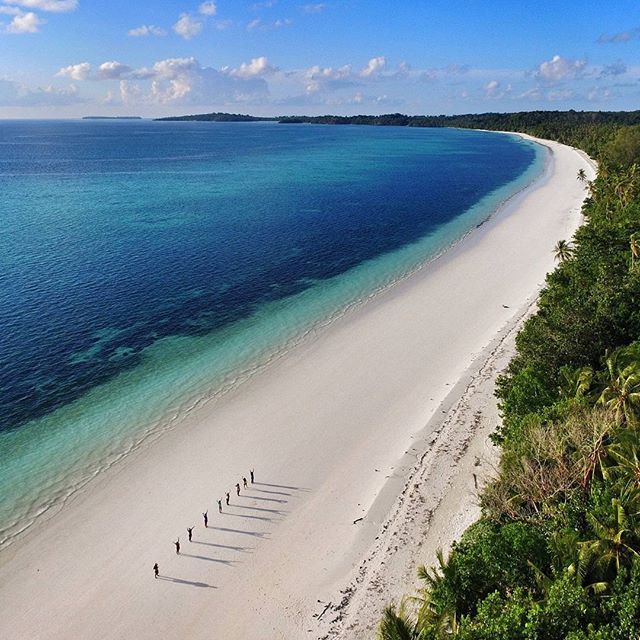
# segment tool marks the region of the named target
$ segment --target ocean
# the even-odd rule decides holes
[[[237,385],[313,331],[424,264],[487,219],[500,204],[543,173],[545,149],[515,136],[466,130],[244,123],[108,121],[0,121],[0,488],[0,545],[7,544],[39,518],[54,512],[71,495],[125,455],[180,424],[189,411]]]

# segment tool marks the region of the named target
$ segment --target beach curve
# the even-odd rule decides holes
[[[91,490],[74,497],[63,511],[0,555],[0,631],[11,637],[201,637],[288,638],[323,631],[314,618],[348,581],[369,551],[390,510],[380,507],[385,486],[392,506],[403,486],[386,481],[407,471],[402,461],[412,442],[443,408],[442,403],[492,342],[521,318],[553,263],[552,246],[561,237],[569,238],[580,221],[580,205],[587,192],[575,178],[580,167],[593,177],[593,167],[573,149],[545,141],[555,156],[547,178],[518,196],[489,221],[423,270],[401,281],[328,327],[215,404],[193,412],[184,428],[169,433],[146,450],[135,453],[91,484]],[[200,527],[200,511],[211,505],[251,467],[255,467],[257,483],[221,517],[211,509],[210,529]],[[187,527],[197,523],[195,542],[183,544],[184,556],[176,559],[171,543]],[[165,581],[154,582],[150,567],[157,561]]]

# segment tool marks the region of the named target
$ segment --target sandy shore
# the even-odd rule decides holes
[[[336,636],[367,638],[383,603],[410,589],[416,563],[430,560],[437,545],[446,545],[476,517],[473,472],[481,482],[494,454],[485,443],[496,413],[490,390],[496,372],[508,359],[513,332],[553,264],[552,248],[559,238],[569,238],[580,221],[579,209],[586,192],[575,176],[581,167],[593,178],[594,170],[581,153],[549,142],[553,154],[544,178],[508,203],[493,218],[431,264],[342,317],[228,395],[192,415],[176,429],[98,477],[59,512],[0,553],[0,637],[61,639],[88,638],[227,638],[258,639]],[[254,467],[257,482],[218,515],[216,502]],[[177,557],[172,542],[180,536],[183,552]],[[194,542],[187,542],[186,527],[195,525]],[[162,578],[154,581],[152,565],[158,561]],[[201,512],[209,509],[209,528],[203,528]]]

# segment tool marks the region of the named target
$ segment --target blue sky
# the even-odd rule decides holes
[[[640,15],[637,0],[582,1],[566,0],[395,0],[326,0],[201,1],[177,0],[0,0],[0,117],[75,117],[90,114],[156,116],[221,110],[262,115],[338,113],[342,114],[399,112],[425,114],[548,109],[631,110],[640,106]]]

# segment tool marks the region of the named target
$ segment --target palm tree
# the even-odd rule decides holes
[[[562,263],[571,257],[573,253],[573,248],[571,244],[565,240],[559,240],[556,244],[554,248],[554,253],[555,259]]]
[[[450,570],[445,559],[442,549],[437,549],[436,553],[437,567],[428,569],[423,565],[418,568],[418,577],[426,583],[426,587],[421,592],[421,604],[418,614],[418,624],[422,630],[428,629],[435,633],[435,637],[448,637],[451,633],[455,634],[458,630],[458,614],[454,603],[448,605],[434,602],[430,595],[443,583],[445,571]]]
[[[636,260],[640,257],[640,240],[635,236],[639,235],[637,233],[633,233],[630,237],[631,266],[631,269],[634,269]]]
[[[608,587],[608,582],[600,580],[593,582],[589,582],[588,567],[583,560],[581,552],[581,544],[578,533],[574,530],[566,529],[552,533],[549,542],[549,548],[551,552],[553,573],[557,576],[563,573],[574,579],[576,584],[585,588],[596,594],[604,592]],[[538,588],[545,600],[548,595],[549,589],[553,583],[553,579],[545,574],[531,563],[528,564],[534,569],[534,575]]]
[[[436,554],[437,566],[432,568],[418,567],[418,577],[425,583],[425,587],[420,589],[417,596],[401,600],[398,610],[392,605],[386,606],[378,630],[378,640],[416,640],[440,638],[449,638],[451,634],[457,633],[458,627],[457,613],[454,605],[450,606],[434,602],[432,594],[443,582],[447,564],[442,549],[437,549]],[[408,607],[408,601],[414,603],[413,614]]]
[[[581,563],[591,571],[593,575],[605,580],[612,578],[619,573],[621,566],[629,564],[633,557],[640,558],[640,554],[632,541],[633,533],[633,526],[620,499],[615,498],[610,501],[612,510],[608,519],[605,514],[598,518],[593,512],[587,512],[586,516],[591,529],[595,535],[593,539],[578,543]]]
[[[562,383],[559,390],[561,396],[570,399],[581,400],[588,396],[590,392],[594,373],[592,368],[588,366],[575,369],[568,366],[564,366],[560,368],[560,372],[562,379]]]
[[[618,424],[626,423],[630,425],[636,424],[640,407],[640,360],[639,356],[640,345],[634,345],[615,351],[606,360],[607,385],[602,392],[597,402],[613,411]]]
[[[613,463],[608,470],[608,474],[613,480],[621,493],[627,497],[630,503],[635,504],[635,511],[640,511],[640,433],[634,429],[620,429],[614,434],[613,441],[607,448],[607,454]]]
[[[587,177],[584,168],[582,168],[578,170],[577,177],[578,181],[585,183],[587,182]]]
[[[378,631],[378,640],[419,640],[421,634],[416,621],[407,614],[403,601],[397,613],[393,605],[389,605],[385,607]]]

